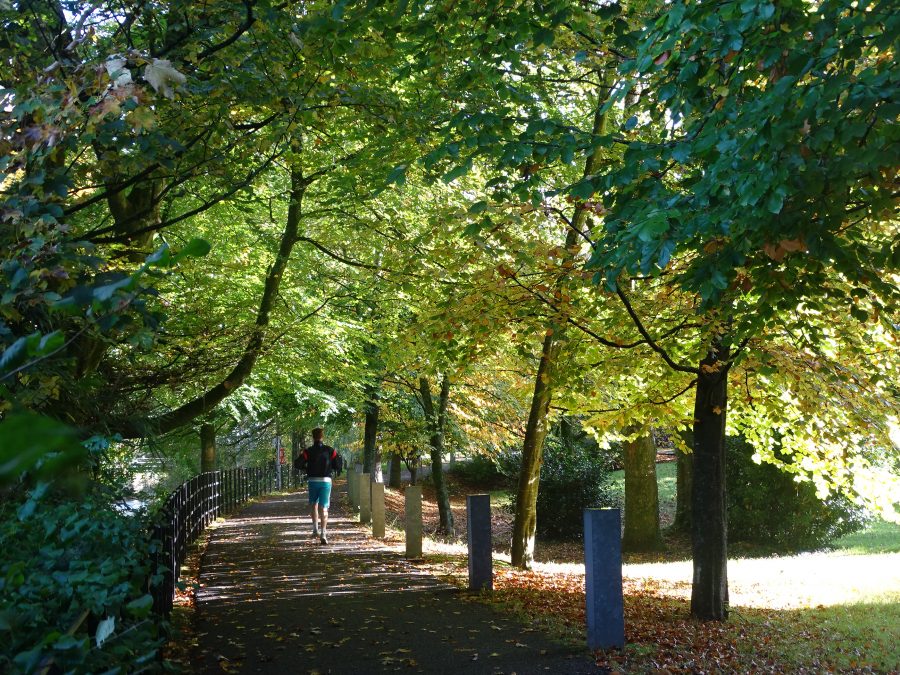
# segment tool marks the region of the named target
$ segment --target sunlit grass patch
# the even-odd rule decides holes
[[[818,670],[894,672],[900,667],[900,594],[895,594],[884,602],[826,606],[790,610],[770,611],[736,608],[733,612],[732,622],[741,627],[752,640],[742,644],[741,652],[750,660],[761,657],[774,658],[789,668]]]
[[[834,542],[834,548],[843,552],[855,554],[890,553],[900,552],[900,524],[889,522],[878,518],[872,522],[863,530],[844,536]]]

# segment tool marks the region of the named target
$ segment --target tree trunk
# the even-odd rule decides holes
[[[370,474],[372,482],[384,483],[384,479],[382,466],[383,458],[381,444],[376,444],[373,457],[373,472]]]
[[[209,423],[203,423],[200,428],[201,460],[201,473],[215,471],[216,469],[216,437],[214,424]]]
[[[402,484],[402,460],[400,455],[398,452],[394,452],[391,456],[389,479],[389,487],[396,489],[400,489]]]
[[[512,545],[512,564],[523,569],[529,569],[532,563],[537,519],[536,508],[542,458],[543,443],[547,433],[547,416],[552,395],[553,373],[563,339],[565,323],[552,320],[544,340],[533,393],[522,453],[522,467],[519,475]],[[582,229],[587,221],[587,212],[581,205],[576,205],[565,239],[565,256],[571,258],[573,249],[581,242]],[[610,89],[604,81],[599,91],[593,122],[593,133],[598,136],[605,133],[607,116],[601,111]],[[597,147],[586,159],[583,172],[584,176],[593,175],[601,157],[601,148]],[[556,285],[561,284],[567,273],[561,272]]]
[[[625,494],[623,550],[634,551],[644,551],[659,550],[661,542],[658,491],[656,468],[656,446],[652,436],[648,431],[645,435],[624,444],[624,460]]]
[[[512,564],[523,569],[530,569],[533,561],[534,543],[537,519],[536,508],[542,459],[543,444],[547,433],[547,416],[551,399],[551,388],[552,368],[558,353],[558,344],[549,333],[544,339],[523,446],[521,467],[518,480],[515,517],[513,531],[511,560]]]
[[[726,362],[730,351],[717,342],[712,345],[708,354],[701,362],[697,383],[694,416],[692,523],[693,577],[691,604],[691,617],[702,620],[724,620],[728,615],[727,558],[727,521],[726,517],[724,455],[728,368]]]
[[[687,534],[691,532],[691,507],[693,479],[693,453],[683,452],[680,448],[676,448],[677,474],[676,491],[676,509],[673,528],[676,532]],[[693,448],[693,432],[684,430],[680,434],[688,448]]]
[[[378,394],[377,387],[373,386],[368,390],[368,399],[365,404],[364,440],[363,453],[363,471],[370,475],[370,480],[375,481],[377,472],[377,479],[380,483],[381,477],[380,454],[377,449],[377,436],[380,410],[378,403]]]
[[[419,381],[419,385],[422,402],[430,434],[430,452],[432,468],[432,478],[435,487],[440,520],[439,531],[449,535],[454,535],[454,525],[448,487],[445,479],[442,465],[444,445],[443,441],[450,384],[449,377],[445,374],[442,378],[438,409],[435,409],[428,380],[422,376]]]

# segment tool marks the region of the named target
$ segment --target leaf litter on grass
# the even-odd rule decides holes
[[[900,587],[876,600],[868,610],[846,603],[871,598],[873,588],[895,588],[897,573],[890,565],[870,574],[878,580],[842,577],[852,588],[834,589],[833,577],[839,569],[839,562],[819,559],[818,553],[787,560],[732,561],[730,569],[753,568],[754,583],[732,584],[732,600],[739,599],[741,606],[733,607],[728,622],[699,622],[689,619],[690,577],[681,569],[667,576],[662,568],[690,567],[690,562],[666,563],[664,556],[647,556],[626,567],[624,589],[626,644],[625,650],[598,651],[596,664],[613,672],[693,673],[698,672],[799,673],[839,672],[848,673],[900,673]],[[585,607],[583,563],[536,565],[537,571],[520,571],[495,559],[494,593],[473,596],[473,601],[489,602],[522,616],[552,636],[583,644],[585,637]],[[466,586],[466,549],[448,542],[431,542],[419,567],[460,586]],[[818,580],[820,588],[801,589],[792,574],[810,576],[819,567],[830,572]],[[825,605],[815,606],[816,597],[828,597]],[[896,556],[887,561],[875,560],[873,564],[900,562]],[[868,592],[860,594],[863,582],[868,583]]]

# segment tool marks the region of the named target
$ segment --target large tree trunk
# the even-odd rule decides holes
[[[209,423],[203,423],[200,428],[201,460],[201,473],[215,471],[216,467],[216,437],[214,424]]]
[[[402,484],[402,459],[399,452],[394,452],[391,456],[389,479],[389,487],[396,489],[400,489]]]
[[[179,407],[149,420],[126,419],[110,424],[110,433],[118,433],[124,438],[136,438],[169,432],[190,422],[197,417],[207,413],[244,382],[251,372],[263,348],[268,332],[269,317],[278,295],[281,281],[293,248],[298,239],[302,198],[311,181],[305,178],[299,164],[291,167],[291,184],[290,201],[285,229],[282,235],[278,252],[267,274],[254,328],[239,361],[222,381],[204,393]]]
[[[657,550],[661,543],[658,490],[656,467],[656,446],[653,438],[649,431],[645,435],[624,444],[625,505],[624,512],[624,532],[622,544],[623,550],[634,551],[646,551]]]
[[[370,480],[379,482],[383,480],[381,469],[381,459],[377,444],[377,436],[380,410],[378,403],[378,393],[377,386],[372,386],[368,391],[368,399],[365,404],[364,440],[363,455],[363,471],[370,475]]]
[[[676,483],[676,508],[673,529],[677,532],[687,534],[691,532],[691,511],[693,476],[693,452],[685,452],[676,447],[677,474]],[[680,435],[688,448],[693,448],[693,431],[681,431]]]
[[[537,518],[536,509],[542,460],[543,445],[547,432],[547,416],[551,399],[551,387],[552,369],[558,354],[559,347],[552,335],[547,335],[544,340],[523,445],[521,467],[518,480],[515,517],[513,531],[511,560],[512,564],[523,569],[528,569],[532,566]]]
[[[691,603],[691,616],[701,620],[724,620],[727,616],[728,591],[727,582],[727,527],[725,497],[725,428],[727,399],[728,349],[715,342],[701,363],[697,383],[694,416],[694,463],[692,515],[693,579]]]
[[[534,387],[522,453],[522,466],[518,482],[511,560],[512,564],[523,569],[529,569],[532,565],[537,518],[536,508],[544,439],[547,433],[547,417],[553,389],[553,372],[563,340],[565,323],[552,319],[544,339]],[[581,205],[576,205],[565,239],[565,256],[571,258],[573,251],[581,241],[582,230],[587,220],[587,212]],[[601,110],[609,92],[605,82],[599,92],[593,123],[593,133],[598,136],[605,133],[607,116]],[[598,146],[585,160],[583,176],[593,175],[601,159],[601,150]],[[557,287],[564,280],[566,273],[562,271],[557,281]]]
[[[454,535],[454,525],[448,487],[443,472],[444,431],[446,419],[446,410],[449,398],[450,381],[446,374],[442,377],[440,394],[437,410],[435,409],[428,380],[422,376],[419,381],[419,387],[430,436],[430,452],[432,468],[432,477],[435,487],[440,520],[439,531],[449,535]]]

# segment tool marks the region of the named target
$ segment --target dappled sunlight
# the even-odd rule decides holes
[[[405,560],[402,544],[386,545],[367,536],[368,528],[342,515],[343,492],[335,491],[329,521],[327,546],[312,538],[305,494],[252,503],[237,518],[215,524],[204,551],[197,593],[197,644],[192,665],[194,672],[381,672],[412,668],[432,672],[471,672],[473,662],[478,662],[477,672],[527,672],[582,673],[594,672],[594,664],[571,648],[548,642],[541,632],[500,616],[465,593]]]
[[[217,524],[211,535],[219,541],[215,551],[208,552],[203,561],[203,576],[197,596],[200,603],[237,604],[311,595],[369,595],[387,592],[433,591],[441,586],[432,577],[405,564],[398,552],[375,544],[350,520],[338,517],[330,519],[328,531],[329,545],[323,545],[311,537],[311,524],[309,516],[285,517],[282,512],[286,503],[301,512],[308,509],[304,498],[273,500],[256,506],[254,518],[239,517]],[[310,554],[314,562],[315,568],[310,570]]]
[[[900,602],[900,554],[850,555],[835,553],[806,553],[792,556],[730,560],[728,566],[730,605],[740,607],[785,609],[852,604],[863,602]],[[688,561],[630,564],[623,565],[623,579],[634,587],[651,586],[656,592],[675,597],[690,598],[693,571],[692,562]],[[583,563],[534,563],[535,571],[550,574],[584,575]]]

